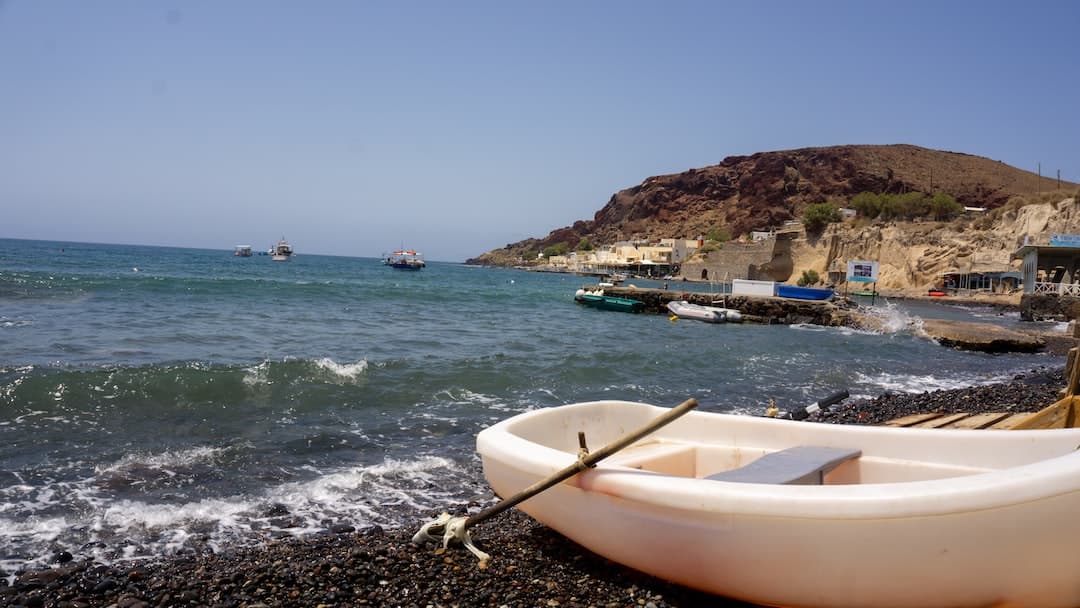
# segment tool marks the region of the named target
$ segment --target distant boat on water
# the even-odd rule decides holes
[[[269,253],[273,261],[288,261],[293,254],[293,250],[290,244],[283,238],[274,246],[270,249]]]
[[[239,257],[251,257],[253,254],[251,245],[236,245],[234,251],[234,256]]]
[[[383,256],[383,264],[399,270],[419,270],[427,266],[422,254],[413,250],[405,250],[401,249],[390,253]]]

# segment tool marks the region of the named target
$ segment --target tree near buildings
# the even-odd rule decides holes
[[[803,223],[806,229],[809,234],[820,234],[828,224],[841,221],[842,217],[838,207],[833,203],[827,202],[808,205],[804,212],[803,219]]]

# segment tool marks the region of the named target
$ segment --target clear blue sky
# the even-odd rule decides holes
[[[284,235],[299,253],[375,256],[404,244],[434,260],[457,261],[594,216],[614,192],[653,176],[714,164],[727,156],[811,146],[904,143],[974,154],[1080,181],[1080,2],[818,1],[769,2],[511,1],[484,2],[58,1],[0,0],[0,237],[222,248],[242,243],[264,249]]]

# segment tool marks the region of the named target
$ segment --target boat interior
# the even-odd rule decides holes
[[[982,473],[993,469],[865,456],[860,449],[802,445],[774,450],[755,449],[742,447],[696,445],[665,442],[650,442],[634,445],[606,460],[608,466],[624,467],[668,475],[730,482],[813,485],[888,483],[937,479]]]
[[[631,469],[672,476],[752,483],[787,484],[874,484],[921,481],[973,475],[1020,466],[1074,453],[1080,443],[1080,429],[1025,431],[910,429],[787,421],[750,416],[694,412],[600,462],[598,468]],[[655,416],[656,407],[626,402],[599,402],[575,411],[555,424],[525,424],[507,429],[533,443],[577,455],[577,430],[585,434],[587,445],[596,449],[618,438],[617,429],[633,428]],[[554,408],[546,413],[557,417],[561,408]]]

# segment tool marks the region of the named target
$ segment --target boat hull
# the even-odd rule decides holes
[[[399,250],[383,256],[383,264],[397,270],[404,270],[413,271],[420,270],[426,267],[426,263],[421,254],[413,250]]]
[[[711,323],[722,323],[726,322],[726,315],[715,310],[711,310],[701,306],[690,304],[684,301],[671,301],[666,306],[671,313],[679,318],[695,320]]]
[[[738,310],[692,304],[685,301],[673,301],[666,304],[667,310],[679,318],[697,320],[710,323],[741,322],[742,317]]]
[[[583,293],[575,296],[575,298],[578,302],[597,309],[633,313],[641,312],[644,308],[644,303],[633,299],[587,293]]]
[[[1080,527],[1071,524],[1080,503],[1080,430],[1008,431],[930,430],[848,426],[693,412],[593,468],[522,503],[518,508],[594,552],[635,569],[703,591],[769,605],[800,606],[901,606],[1080,605]],[[596,402],[528,412],[482,431],[476,439],[486,478],[499,496],[508,496],[576,461],[577,431],[583,431],[593,451],[665,411],[661,408],[626,402]],[[830,472],[823,487],[701,480],[713,469],[731,469],[771,451],[800,444],[858,447],[863,456]]]
[[[835,294],[833,289],[804,287],[778,284],[776,286],[776,296],[781,297],[808,300],[826,300],[830,298]]]

